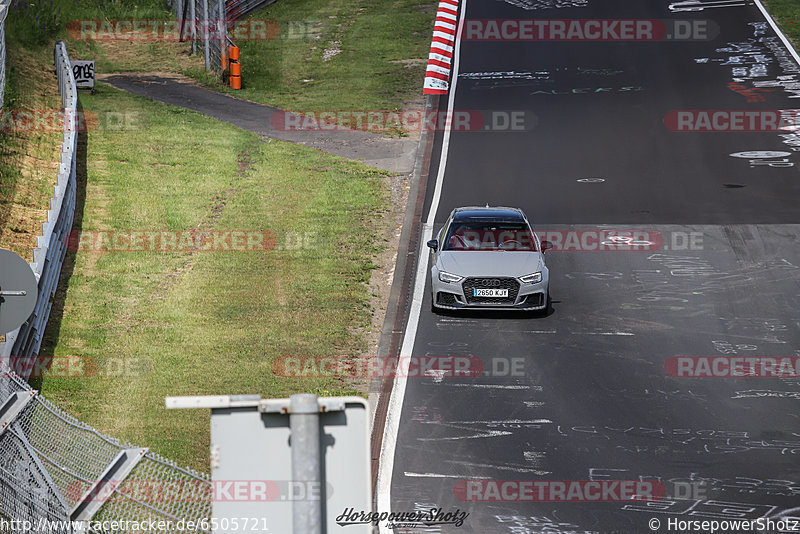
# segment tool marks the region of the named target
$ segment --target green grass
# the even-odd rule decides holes
[[[166,41],[155,42],[149,41],[134,42],[119,40],[104,40],[96,41],[81,39],[78,29],[80,20],[106,21],[123,20],[174,20],[174,15],[163,0],[13,0],[6,23],[7,38],[12,45],[23,46],[52,58],[52,45],[55,40],[66,40],[71,59],[95,59],[97,73],[125,71],[145,71],[196,72],[201,66],[203,60],[199,57],[189,57],[189,49],[185,43]]]
[[[61,107],[53,65],[53,44],[56,39],[68,38],[66,27],[69,21],[83,19],[162,19],[172,17],[162,0],[14,0],[9,9],[5,24],[8,57],[6,94],[3,108],[6,112],[23,111],[39,113],[48,110],[56,111]],[[20,130],[0,131],[0,246],[10,249],[29,260],[43,221],[56,176],[62,135],[60,131],[34,129]],[[70,52],[72,59],[96,59],[99,72],[124,68],[127,64],[146,65],[151,69],[174,70],[198,63],[196,58],[189,58],[182,43],[172,43],[152,49],[146,45],[107,43],[97,47],[95,43],[77,42]]]
[[[61,104],[51,66],[42,55],[9,43],[6,90],[3,109],[3,127],[0,131],[0,247],[11,250],[32,262],[32,250],[36,245],[36,236],[41,233],[41,228],[56,179],[62,134],[58,129],[16,128],[14,118],[20,112],[40,114],[49,110],[56,112]]]
[[[293,110],[380,110],[403,109],[409,101],[420,99],[437,0],[294,0],[278,2],[252,14],[250,18],[278,21],[282,33],[273,40],[239,40],[244,88],[235,94],[254,101]],[[212,74],[203,70],[202,45],[198,49],[199,54],[189,57],[190,43],[165,42],[96,41],[77,39],[77,31],[67,31],[70,21],[90,20],[141,19],[170,20],[175,17],[161,0],[39,0],[27,2],[15,1],[9,13],[9,40],[31,47],[49,47],[55,39],[65,39],[71,57],[95,60],[98,73],[129,71],[168,71],[192,76],[200,82],[225,92],[234,92]],[[322,58],[325,49],[342,50],[327,61]]]
[[[273,376],[270,362],[280,356],[351,356],[367,349],[363,334],[372,320],[367,283],[384,240],[381,219],[387,204],[382,172],[299,146],[261,140],[253,135],[194,113],[141,99],[99,84],[96,94],[80,93],[86,115],[97,114],[101,122],[87,134],[86,175],[81,182],[82,230],[178,230],[198,227],[220,229],[268,229],[278,237],[278,249],[265,253],[67,253],[68,285],[60,288],[42,348],[45,356],[78,356],[97,363],[101,373],[79,378],[48,377],[32,381],[49,399],[102,432],[150,448],[187,466],[208,470],[208,412],[164,410],[165,395],[257,393],[270,398],[305,391],[327,396],[359,393],[364,384],[332,378],[290,379]],[[187,43],[142,43],[77,41],[66,32],[66,23],[78,19],[165,19],[172,15],[156,0],[87,1],[57,0],[13,8],[7,25],[9,48],[20,53],[12,68],[9,105],[45,106],[44,87],[52,88],[52,41],[66,38],[72,59],[96,59],[98,72],[154,69],[200,75],[201,56],[187,58]],[[422,68],[382,62],[379,55],[358,68],[337,62],[355,53],[344,44],[342,53],[329,62],[316,61],[315,76],[331,83],[348,71],[338,87],[311,84],[307,98],[294,103],[310,109],[385,108],[420,90]],[[53,180],[34,183],[19,173],[19,162],[1,169],[3,191],[32,193],[45,208]],[[290,65],[314,44],[304,41],[268,43],[282,47],[281,69],[305,77]],[[349,19],[339,33],[325,33],[346,42],[371,21]],[[106,127],[108,112],[123,112],[132,121],[122,130]],[[305,1],[299,13],[284,12],[287,21],[315,15],[317,5]],[[348,14],[355,4],[328,2],[319,12]],[[432,14],[418,13],[427,23],[417,45],[425,57]],[[384,35],[392,18],[366,4]],[[410,57],[404,44],[391,53],[381,44],[388,59]],[[306,89],[278,80],[284,96]],[[34,83],[24,93],[15,90],[21,79]],[[29,143],[50,143],[51,138],[35,134]],[[28,64],[42,79],[16,69]],[[0,150],[14,150],[12,142],[0,140]],[[56,13],[55,22],[37,25]],[[266,87],[261,96],[267,95],[276,87]],[[262,59],[275,49],[262,51]]]
[[[19,3],[15,0],[9,16],[9,35],[11,40],[32,47],[49,47],[54,39],[65,39],[72,58],[96,60],[97,73],[129,71],[166,71],[188,75],[215,89],[257,102],[294,110],[383,110],[406,109],[409,102],[420,99],[437,0],[282,0],[250,15],[250,19],[277,21],[281,33],[272,40],[240,40],[243,90],[233,91],[203,67],[202,42],[196,55],[190,56],[190,43],[164,42],[97,41],[77,39],[77,31],[67,31],[69,22],[83,20],[148,19],[171,20],[174,16],[161,0],[39,0]],[[326,49],[341,49],[327,61],[323,58]]]
[[[21,141],[13,130],[0,130],[0,225],[4,226],[10,214],[15,197],[15,191],[22,178],[22,174],[19,167],[19,162],[13,157],[24,150]],[[7,77],[4,95],[4,110],[18,109],[20,103],[20,94],[18,86],[20,81],[13,68],[8,67],[7,72]],[[4,228],[0,226],[0,236],[4,233]],[[18,254],[25,251],[13,250]],[[0,237],[0,245],[5,241]],[[10,245],[5,244],[5,249]],[[14,229],[10,229],[13,233]]]
[[[793,44],[796,49],[800,46],[800,3],[796,0],[762,0],[767,9]]]
[[[54,39],[65,37],[67,24],[71,21],[82,19],[159,19],[172,18],[165,2],[160,0],[13,0],[8,13],[6,25],[7,40],[28,46],[51,46]]]
[[[79,355],[96,362],[100,369],[131,369],[125,376],[70,378],[45,377],[40,383],[43,394],[100,431],[145,446],[192,468],[208,471],[209,412],[202,410],[165,411],[165,395],[258,394],[273,398],[307,391],[326,396],[357,393],[355,386],[333,378],[292,379],[273,376],[270,361],[279,356],[355,355],[366,349],[364,338],[353,333],[369,325],[372,316],[366,284],[384,240],[381,219],[387,202],[382,172],[301,146],[262,140],[249,133],[198,114],[130,95],[100,84],[96,95],[82,94],[81,100],[87,114],[126,110],[135,126],[118,131],[97,127],[88,134],[86,195],[82,231],[100,230],[265,229],[276,234],[278,247],[270,252],[80,252],[67,255],[74,266],[66,292],[59,295],[63,318],[49,325],[42,352],[57,357]],[[298,243],[293,236],[304,235],[303,247],[284,246]]]
[[[400,63],[408,59],[427,60],[434,17],[437,2],[432,0],[294,0],[290,2],[277,2],[253,14],[250,18],[275,20],[280,24],[281,34],[271,41],[239,40],[243,87],[237,94],[254,101],[294,110],[379,110],[403,108],[406,101],[416,98],[421,94],[426,61]],[[323,57],[325,49],[342,49],[340,53],[325,61]],[[223,86],[222,90],[232,92]]]

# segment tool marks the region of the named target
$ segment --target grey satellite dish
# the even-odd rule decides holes
[[[31,267],[23,258],[8,250],[0,249],[0,335],[12,331],[19,327],[29,318],[35,307],[37,299],[37,281]]]

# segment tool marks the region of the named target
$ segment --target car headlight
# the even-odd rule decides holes
[[[439,273],[439,280],[446,283],[456,283],[462,280],[464,277],[441,271]]]
[[[523,276],[519,278],[523,283],[532,284],[538,283],[542,281],[542,272],[537,272],[527,275]]]

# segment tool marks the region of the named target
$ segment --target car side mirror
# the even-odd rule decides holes
[[[547,251],[548,250],[553,248],[553,244],[549,241],[543,240],[541,243],[541,248],[543,253]]]
[[[427,246],[434,252],[436,252],[437,251],[439,247],[439,243],[436,239],[432,239],[427,242]]]

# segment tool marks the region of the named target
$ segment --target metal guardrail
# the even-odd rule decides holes
[[[12,0],[2,0],[0,3],[0,108],[2,108],[4,103],[4,93],[6,81],[6,61],[7,57],[6,53],[5,34],[5,20]]]
[[[76,195],[77,104],[77,90],[64,43],[60,41],[55,45],[54,58],[64,114],[64,130],[57,179],[46,216],[46,220],[42,225],[42,234],[37,237],[37,246],[33,251],[33,260],[30,264],[38,282],[38,298],[34,311],[28,320],[18,329],[6,335],[6,343],[0,343],[0,356],[28,357],[37,356],[50,312],[66,250],[66,239],[73,223]]]
[[[67,237],[73,222],[76,198],[77,108],[77,87],[64,42],[58,41],[54,49],[54,59],[64,114],[64,127],[60,161],[54,193],[30,265],[38,281],[37,304],[30,318],[18,329],[6,335],[6,341],[0,344],[0,514],[10,520],[44,526],[42,522],[81,520],[107,521],[194,521],[196,525],[211,518],[211,482],[208,475],[179,467],[173,462],[145,449],[137,449],[106,436],[62,411],[29,387],[25,377],[16,375],[6,363],[10,361],[14,369],[33,370],[33,365],[15,365],[21,357],[30,363],[38,355],[66,253]],[[68,524],[49,523],[48,533],[70,534],[74,531]],[[5,56],[4,40],[0,40],[0,58]],[[100,533],[104,531],[89,528],[89,532]],[[197,528],[194,532],[210,532]]]
[[[31,357],[38,354],[52,305],[67,247],[67,237],[73,222],[76,197],[76,157],[78,128],[77,121],[77,89],[64,42],[59,40],[54,49],[54,58],[64,114],[64,130],[57,179],[42,228],[42,234],[37,237],[37,245],[33,252],[33,260],[30,264],[38,282],[38,296],[36,306],[30,318],[18,329],[6,335],[6,343],[0,343],[0,357]]]
[[[211,517],[211,484],[208,475],[179,467],[173,462],[156,454],[106,436],[64,412],[30,388],[23,377],[16,374],[7,366],[5,358],[0,358],[0,514],[9,519],[41,526],[41,521],[181,521],[193,521],[197,524]],[[8,335],[6,343],[0,344],[0,356],[14,355],[10,362],[21,356],[33,360],[38,352],[66,251],[66,237],[71,228],[75,207],[76,184],[77,116],[77,89],[64,42],[56,42],[54,56],[65,120],[61,159],[55,189],[31,267],[39,281],[39,294],[36,307],[30,319],[18,330]],[[68,525],[56,526],[50,523],[48,532],[70,534],[75,531]],[[88,532],[100,533],[104,531],[89,528]],[[32,364],[19,367],[33,369]],[[209,532],[198,528],[193,532]]]

